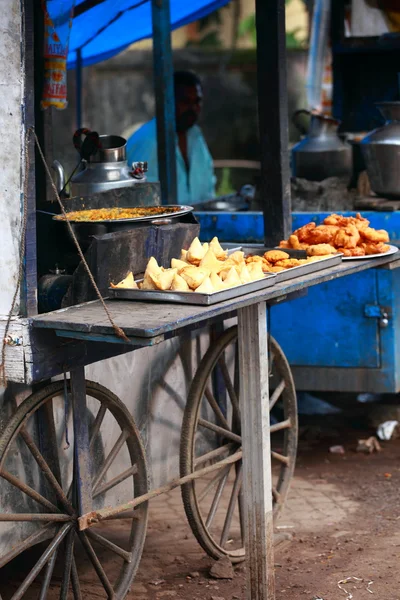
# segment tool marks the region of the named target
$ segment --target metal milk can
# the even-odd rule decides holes
[[[313,181],[321,181],[330,177],[350,177],[352,172],[352,150],[350,145],[339,137],[337,130],[340,122],[336,119],[302,109],[295,112],[292,118],[293,122],[302,134],[307,134],[305,138],[295,145],[292,150],[292,176],[298,178],[302,178]],[[311,117],[308,131],[303,127],[298,118],[302,113]]]
[[[367,135],[361,142],[361,147],[366,166],[371,188],[378,196],[396,199],[400,198],[400,102],[383,102],[375,104],[386,121],[384,126],[376,129]]]

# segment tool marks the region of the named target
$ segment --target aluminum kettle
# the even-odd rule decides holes
[[[292,121],[302,134],[308,135],[292,148],[292,176],[298,178],[302,178],[313,181],[321,181],[331,177],[351,177],[352,169],[352,151],[351,146],[340,138],[337,132],[340,122],[336,119],[302,109],[293,114]],[[310,117],[310,125],[307,131],[301,124],[298,118],[302,113]]]
[[[368,134],[361,142],[361,147],[370,183],[371,188],[377,195],[391,199],[396,199],[400,198],[400,102],[383,102],[375,104],[385,119],[385,125],[376,129]]]
[[[120,136],[112,135],[99,135],[86,129],[81,129],[74,133],[73,142],[81,157],[78,171],[71,176],[69,183],[71,197],[80,196],[88,196],[118,188],[131,187],[137,183],[146,181],[145,173],[147,169],[147,163],[135,163],[129,167],[126,158],[126,140]],[[63,191],[66,185],[64,169],[59,161],[54,161],[52,165],[56,175],[56,186],[59,193]],[[81,137],[82,133],[86,137],[81,144]]]

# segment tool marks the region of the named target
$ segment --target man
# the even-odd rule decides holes
[[[215,179],[212,158],[200,128],[196,125],[202,108],[203,93],[200,79],[194,73],[183,71],[174,73],[175,110],[176,116],[176,147],[177,185],[178,195],[176,202],[182,205],[191,205],[212,199],[215,195]],[[131,136],[127,142],[127,154],[128,164],[138,161],[147,161],[149,167],[147,178],[150,182],[159,181],[158,170],[157,139],[156,124],[155,117],[143,126]]]

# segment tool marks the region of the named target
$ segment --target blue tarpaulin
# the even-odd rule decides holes
[[[152,36],[152,25],[151,4],[150,0],[105,0],[73,19],[68,58],[68,68],[74,68],[76,61],[76,51],[81,48],[82,65],[87,66],[111,58],[134,43]],[[171,14],[171,29],[178,28],[205,16],[228,3],[230,0],[170,0]],[[77,0],[76,8],[86,0]]]

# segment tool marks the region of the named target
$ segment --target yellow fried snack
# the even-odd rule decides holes
[[[246,265],[244,264],[241,268],[241,270],[239,274],[240,279],[242,284],[250,283],[252,281],[250,273]]]
[[[247,265],[247,267],[252,281],[255,281],[263,278],[264,274],[261,262],[253,262]]]
[[[217,272],[221,269],[222,265],[222,262],[217,260],[217,259],[214,253],[211,249],[209,249],[204,256],[200,262],[199,266],[205,268],[209,269],[210,271],[213,270]]]
[[[190,246],[187,252],[186,259],[189,263],[194,264],[199,264],[205,253],[204,249],[198,237],[195,237]]]
[[[217,237],[214,237],[211,241],[209,245],[209,249],[213,251],[215,255],[218,260],[225,260],[227,256],[227,252],[223,250],[221,246]]]
[[[175,291],[179,291],[186,292],[191,291],[186,281],[177,273],[175,275],[171,285],[171,290]]]
[[[140,285],[139,283],[139,288],[142,290],[155,290],[159,289],[157,288],[149,274],[145,274],[144,277],[143,281]]]
[[[282,271],[287,270],[283,267],[279,266],[272,266],[270,270],[271,273],[278,273]]]
[[[205,278],[209,276],[210,272],[209,270],[202,268],[193,266],[189,266],[182,270],[180,274],[182,278],[186,281],[191,289],[195,289],[201,285]]]
[[[201,285],[194,291],[197,293],[201,293],[210,294],[214,292],[215,291],[209,276],[206,276]]]
[[[214,289],[214,291],[218,291],[223,289],[224,288],[224,284],[222,280],[216,272],[212,271],[210,275],[210,280]]]
[[[244,260],[244,252],[240,251],[236,251],[229,255],[228,260],[232,261],[237,264],[239,264],[243,262]]]
[[[241,285],[241,281],[239,276],[235,268],[231,266],[231,268],[223,283],[224,284],[224,288],[229,288]]]
[[[148,262],[146,268],[145,274],[150,274],[150,273],[154,274],[158,274],[162,269],[158,264],[157,260],[153,257],[151,257]]]
[[[157,274],[149,273],[149,276],[158,290],[165,291],[170,289],[175,276],[177,273],[176,269],[171,268],[161,271]]]
[[[189,251],[182,249],[181,251],[180,260],[187,263],[188,265],[187,258],[187,252]]]
[[[308,256],[323,256],[332,254],[336,254],[337,252],[336,248],[335,248],[329,244],[319,244],[315,245],[312,245],[308,247],[306,251]]]
[[[264,255],[264,258],[271,263],[275,263],[278,261],[284,260],[286,259],[290,259],[290,255],[287,253],[280,250],[269,250],[271,251],[267,251]]]
[[[295,267],[301,265],[300,261],[298,259],[294,258],[290,258],[286,259],[280,260],[274,263],[274,266],[281,267],[285,268],[286,269]]]
[[[131,271],[124,279],[117,284],[110,283],[110,287],[115,289],[119,288],[132,289],[138,289],[138,286],[134,280],[133,274]]]
[[[184,261],[178,259],[174,259],[174,257],[171,261],[171,268],[176,268],[179,274],[182,269],[187,267],[188,265],[188,263]]]

